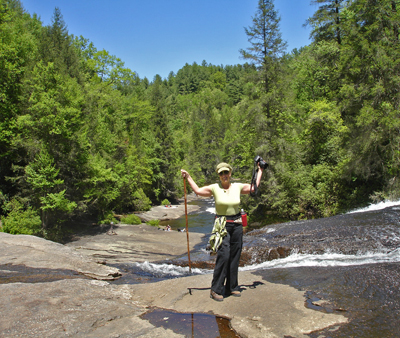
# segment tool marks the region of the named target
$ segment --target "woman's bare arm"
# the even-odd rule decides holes
[[[195,193],[200,196],[205,197],[210,197],[212,196],[212,192],[210,186],[204,186],[200,188],[198,186],[190,175],[186,170],[182,169],[181,168],[181,173],[183,178],[186,178],[190,186]]]

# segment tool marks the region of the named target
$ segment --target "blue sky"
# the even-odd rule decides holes
[[[50,24],[55,7],[59,7],[70,34],[87,38],[100,50],[105,49],[125,62],[125,66],[138,74],[140,78],[146,77],[151,81],[157,73],[165,79],[171,71],[176,72],[186,64],[196,62],[200,64],[203,60],[214,65],[233,65],[245,62],[240,58],[239,49],[245,49],[250,46],[244,28],[252,25],[252,19],[257,9],[258,0],[112,0],[21,0],[25,10],[31,14],[37,13],[44,25]],[[310,4],[311,0],[274,0],[275,7],[281,17],[280,28],[283,38],[288,44],[287,52],[309,44],[309,28],[302,27],[308,17],[312,16],[318,7]]]

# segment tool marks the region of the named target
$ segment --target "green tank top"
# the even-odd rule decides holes
[[[221,188],[219,184],[215,182],[215,184],[210,185],[215,201],[215,207],[217,215],[222,215],[229,216],[238,214],[240,211],[239,207],[240,205],[240,195],[243,188],[244,184],[240,183],[232,183],[228,190]]]

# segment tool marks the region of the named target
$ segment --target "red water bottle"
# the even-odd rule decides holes
[[[241,216],[242,222],[242,226],[245,226],[243,227],[247,226],[247,214],[243,211],[245,210],[241,209]]]

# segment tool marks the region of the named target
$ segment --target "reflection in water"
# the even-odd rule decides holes
[[[231,338],[241,338],[230,328],[229,319],[209,314],[197,313],[179,313],[162,309],[153,309],[141,316],[142,319],[146,319],[153,325],[157,327],[163,326],[166,329],[170,329],[176,333],[184,335],[185,337],[206,338],[212,337]]]

